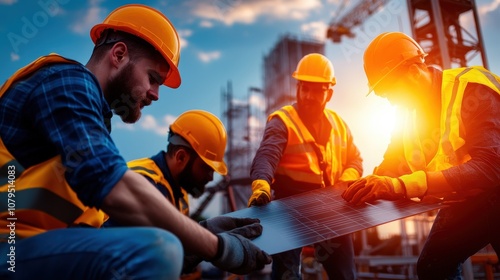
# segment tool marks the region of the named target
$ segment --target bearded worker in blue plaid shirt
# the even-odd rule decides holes
[[[110,121],[113,110],[124,122],[134,123],[141,117],[141,109],[159,99],[159,88],[162,84],[172,88],[180,86],[181,80],[178,68],[180,46],[177,32],[168,19],[160,12],[147,6],[134,4],[120,7],[110,13],[104,22],[93,27],[90,33],[95,46],[91,57],[86,66],[54,54],[42,57],[16,72],[0,89],[0,253],[0,279],[178,279],[181,270],[184,252],[197,255],[224,270],[239,274],[245,274],[262,268],[271,261],[270,257],[247,239],[260,235],[263,229],[258,220],[217,217],[210,219],[202,226],[182,214],[141,175],[130,170],[110,137]],[[126,227],[98,229],[109,216]]]

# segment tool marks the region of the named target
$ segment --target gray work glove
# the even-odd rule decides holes
[[[228,231],[244,236],[244,237],[252,239],[258,236],[262,233],[262,226],[260,226],[260,220],[253,218],[239,218],[224,216],[218,216],[213,218],[202,221],[198,223],[213,233],[216,234]]]
[[[246,238],[253,239],[261,235],[263,227],[260,224],[260,219],[248,218],[238,218],[223,216],[218,216],[213,218],[201,221],[199,224],[215,234],[222,233],[228,231],[232,233],[239,234]],[[186,255],[184,258],[182,273],[188,273],[192,271],[203,259],[201,257],[194,255]]]
[[[235,274],[242,275],[250,273],[250,272],[263,269],[265,265],[271,263],[272,259],[268,254],[255,245],[248,239],[240,235],[230,232],[216,234],[219,240],[218,245],[218,249],[215,259],[210,260],[214,265],[223,270]]]

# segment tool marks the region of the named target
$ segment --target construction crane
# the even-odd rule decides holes
[[[342,36],[346,36],[350,38],[354,38],[356,36],[352,32],[353,28],[363,23],[364,20],[370,16],[385,4],[388,0],[370,0],[366,1],[362,1],[355,6],[352,10],[342,17],[336,20],[331,22],[327,30],[326,38],[330,39],[335,43],[340,43]],[[340,10],[342,10],[345,4],[345,0],[340,6]]]
[[[427,63],[437,65],[444,69],[450,68],[454,66],[462,67],[467,66],[474,57],[480,54],[483,67],[488,68],[481,31],[479,23],[476,5],[474,0],[407,0],[407,5],[411,29],[413,38],[420,44],[429,55],[425,58]],[[351,38],[356,37],[352,29],[363,24],[370,16],[383,8],[390,0],[362,0],[343,16],[331,21],[325,36],[334,43],[340,43],[343,36]],[[461,17],[466,14],[471,15],[475,34],[467,30],[460,22]]]

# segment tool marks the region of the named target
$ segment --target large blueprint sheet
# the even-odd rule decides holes
[[[259,218],[264,229],[262,235],[252,241],[269,254],[273,254],[312,244],[379,225],[399,219],[441,208],[443,205],[437,203],[433,204],[421,203],[409,200],[391,201],[378,201],[374,203],[357,206],[350,205],[341,198],[342,190],[329,187],[274,201],[264,206],[252,207],[225,214],[226,216]]]

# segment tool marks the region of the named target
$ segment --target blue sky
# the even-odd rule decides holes
[[[175,90],[162,87],[159,100],[143,110],[143,118],[135,125],[123,125],[116,116],[113,120],[113,138],[126,160],[153,155],[165,147],[168,125],[182,112],[191,109],[202,109],[210,111],[222,118],[221,99],[221,90],[231,80],[235,98],[245,100],[249,87],[262,87],[262,59],[285,33],[306,38],[314,37],[324,41],[325,30],[330,21],[360,1],[320,0],[205,0],[166,1],[152,0],[135,2],[149,5],[162,11],[172,22],[179,32],[182,43],[180,66],[182,86]],[[110,1],[42,0],[36,1],[0,0],[0,16],[2,20],[0,27],[0,81],[4,81],[16,70],[39,56],[55,52],[86,64],[93,46],[89,36],[90,27],[102,21],[114,8],[131,1]],[[366,97],[367,87],[362,65],[363,48],[381,31],[402,31],[411,35],[406,1],[392,0],[383,9],[367,19],[356,31],[357,37],[343,40],[339,45],[325,40],[326,54],[333,62],[338,83],[335,88],[335,95],[327,106],[340,113],[349,125],[365,160],[365,175],[369,174],[380,160],[388,142],[390,126],[393,109],[386,101],[373,95]],[[500,74],[500,53],[496,50],[500,44],[500,0],[476,0],[490,70]],[[346,5],[343,10],[339,9],[343,1]]]

